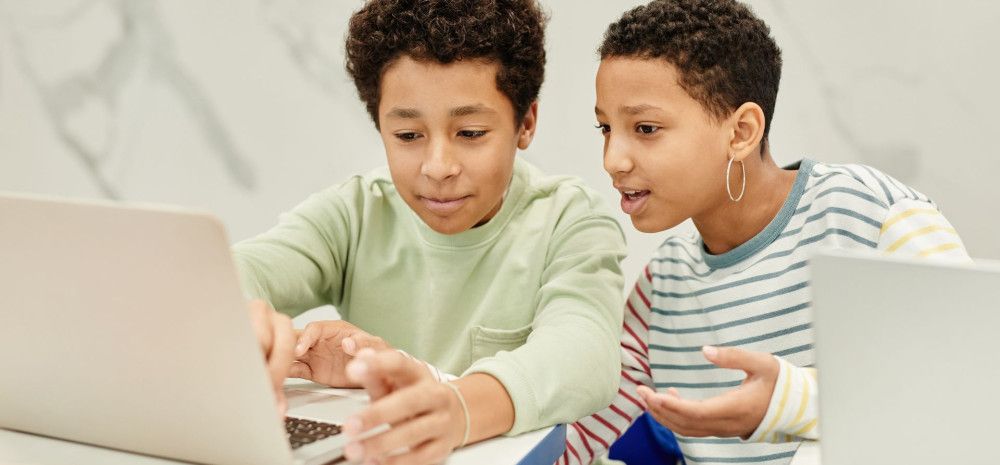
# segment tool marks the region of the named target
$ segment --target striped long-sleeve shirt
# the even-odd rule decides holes
[[[773,222],[748,242],[722,255],[709,255],[698,236],[668,238],[654,255],[627,300],[621,343],[622,368],[619,394],[609,407],[570,425],[565,451],[558,464],[588,463],[601,456],[643,410],[635,387],[645,384],[660,392],[675,387],[685,399],[706,399],[739,387],[745,373],[716,367],[702,357],[702,345],[735,347],[774,354],[780,362],[780,372],[765,418],[749,439],[676,437],[688,463],[789,463],[802,439],[817,439],[817,390],[810,301],[808,259],[818,249],[876,249],[892,255],[968,259],[958,234],[928,197],[865,165],[822,165],[805,159],[800,165],[795,185]]]

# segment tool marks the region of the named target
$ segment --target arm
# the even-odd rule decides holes
[[[514,350],[476,361],[465,374],[481,373],[490,375],[502,383],[513,403],[516,413],[514,423],[507,434],[513,435],[558,423],[570,422],[608,405],[615,395],[620,369],[618,335],[622,320],[620,261],[625,254],[624,241],[619,225],[613,219],[602,216],[584,218],[563,229],[562,233],[553,238],[542,279],[532,331],[525,344]]]
[[[617,329],[621,327],[621,278],[619,263],[624,254],[624,240],[617,222],[604,216],[586,216],[565,226],[553,237],[546,261],[532,331],[526,343],[519,348],[477,361],[461,378],[452,382],[457,392],[435,378],[425,364],[397,351],[362,351],[348,364],[346,376],[365,387],[374,403],[345,425],[345,433],[354,441],[344,449],[350,460],[377,459],[384,463],[434,463],[462,444],[468,430],[468,443],[506,433],[516,434],[561,422],[569,422],[607,405],[613,399],[620,370]],[[392,429],[364,440],[359,434],[384,423],[393,424]],[[392,455],[403,447],[408,453]]]
[[[281,216],[278,225],[258,236],[238,243],[233,248],[233,256],[240,273],[244,290],[249,297],[265,300],[281,312],[294,316],[306,310],[326,304],[339,304],[352,231],[358,228],[358,220],[354,211],[361,207],[350,204],[362,201],[360,179],[355,179],[342,185],[311,196],[292,211]]]
[[[638,386],[652,386],[648,355],[648,325],[650,310],[647,297],[650,292],[651,276],[647,268],[637,282],[627,301],[620,341],[621,358],[620,386],[615,398],[609,406],[591,416],[578,420],[567,428],[566,449],[562,457],[557,461],[557,465],[588,464],[608,451],[611,445],[627,430],[629,425],[646,409],[635,392]]]
[[[916,200],[905,199],[894,204],[889,210],[882,226],[877,249],[890,256],[924,258],[943,260],[971,261],[961,239],[952,225],[933,204]]]

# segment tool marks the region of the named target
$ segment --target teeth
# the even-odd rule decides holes
[[[633,196],[638,194],[643,191],[622,191],[627,195]]]

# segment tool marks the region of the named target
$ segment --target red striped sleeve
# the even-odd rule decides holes
[[[589,455],[590,456],[594,456],[593,450],[590,446],[588,441],[587,436],[581,428],[582,428],[577,422],[571,425],[578,431],[581,442],[584,447]]]
[[[629,311],[642,326],[648,332],[648,323],[642,318],[640,316],[630,301],[627,300],[626,303],[627,308]]]
[[[609,448],[644,410],[643,405],[632,393],[638,385],[653,386],[648,360],[648,319],[650,315],[650,303],[647,296],[651,274],[647,266],[644,276],[640,277],[626,303],[626,310],[620,336],[622,369],[620,383],[621,387],[611,405],[593,415],[579,420],[567,429],[566,452],[562,455],[566,465],[589,464],[596,458],[606,453]]]

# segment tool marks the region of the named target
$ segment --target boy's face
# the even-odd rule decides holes
[[[634,226],[644,232],[662,231],[711,210],[727,201],[725,190],[725,173],[731,130],[709,113],[678,84],[678,73],[675,67],[664,59],[649,59],[614,57],[602,60],[596,79],[597,106],[595,111],[604,136],[604,167],[622,196],[621,209],[630,216]]]
[[[381,83],[381,98],[378,110],[380,129],[394,185],[407,204],[431,229],[444,234],[456,234],[489,221],[499,210],[512,173],[516,149],[526,149],[533,136],[536,111],[534,104],[519,127],[515,125],[515,110],[510,100],[496,86],[497,63],[469,60],[443,64],[431,61],[418,61],[403,55],[385,70]]]

